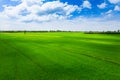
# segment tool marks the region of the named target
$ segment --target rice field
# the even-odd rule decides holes
[[[26,33],[25,34],[21,32],[22,33],[0,33],[0,80],[120,80],[120,34],[86,34],[78,32],[54,32],[34,33],[30,32]]]

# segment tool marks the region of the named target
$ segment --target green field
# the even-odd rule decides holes
[[[25,33],[27,34],[21,33],[0,33],[0,80],[120,80],[120,34],[87,34],[75,32],[50,32],[38,33],[34,33],[30,32],[32,33]]]

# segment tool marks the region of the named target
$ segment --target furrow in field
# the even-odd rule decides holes
[[[14,53],[16,52],[10,45],[9,47],[6,42],[5,44],[1,39],[0,41],[0,47],[1,45],[0,50],[1,51],[0,54],[1,59],[0,64],[1,64],[0,67],[1,71],[0,69],[0,80],[5,80],[7,78],[9,80],[16,80],[17,78],[17,67],[16,60],[17,54]]]
[[[120,66],[119,63],[113,62],[103,58],[104,59],[97,57],[92,56],[85,54],[83,54],[82,51],[79,55],[77,52],[69,50],[63,48],[57,49],[59,48],[55,48],[59,46],[55,46],[51,48],[50,47],[51,51],[56,52],[57,55],[57,51],[58,53],[61,49],[64,55],[61,55],[65,57],[63,58],[67,58],[65,56],[67,56],[71,57],[66,59],[68,60],[67,64],[68,63],[72,64],[72,62],[76,61],[76,63],[79,63],[77,64],[78,66],[80,62],[80,64],[88,66],[95,69],[95,67],[97,71],[97,69],[98,64],[100,66],[102,66],[103,65],[107,67],[109,66],[108,70],[112,68],[113,67],[113,63],[116,68],[119,66]],[[99,70],[103,71],[104,74],[104,68],[103,69],[99,67],[98,71]],[[115,71],[117,73],[113,75],[118,75],[119,74],[119,70]],[[48,46],[44,46],[44,48],[48,49]],[[72,60],[70,60],[71,62],[69,62],[69,58],[70,59]],[[91,64],[88,64],[89,61]],[[83,60],[83,56],[85,56],[84,58]],[[84,50],[83,52],[86,53]],[[87,59],[88,61],[86,64]],[[89,59],[86,58],[89,57]],[[95,64],[97,63],[97,66]],[[38,46],[40,47],[39,44]],[[59,53],[58,55],[60,56]],[[92,61],[93,61],[95,62],[91,62]],[[108,63],[110,64],[105,64]],[[94,63],[94,65],[92,64]],[[105,73],[107,73],[106,71]],[[62,66],[62,63],[61,64]],[[114,71],[113,72],[114,74]]]
[[[17,49],[17,45],[9,42],[10,43],[3,41],[2,42],[8,46],[9,46],[13,49],[17,51],[16,52],[25,57],[31,61],[39,67],[41,68],[41,66],[37,63],[30,57],[27,55],[22,51],[18,48]]]
[[[119,62],[116,62],[107,58],[98,57],[94,55],[94,56],[93,55],[90,55],[90,53],[89,52],[91,52],[91,50],[84,50],[82,49],[82,52],[80,53],[75,51],[68,50],[68,49],[62,48],[64,50],[68,51],[69,53],[75,53],[76,54],[77,53],[78,55],[83,55],[88,57],[95,58],[95,59],[102,60],[102,61],[105,61],[120,66],[120,63]],[[85,53],[87,53],[86,55]],[[88,54],[89,53],[89,54]]]
[[[11,75],[15,77],[14,79],[17,80],[21,80],[19,79],[25,80],[24,76],[25,75],[28,75],[29,74],[30,75],[29,73],[28,74],[24,74],[24,73],[31,72],[32,71],[28,71],[26,72],[24,70],[21,74],[21,71],[19,70],[24,69],[24,66],[24,65],[28,65],[26,66],[25,67],[28,67],[32,68],[33,67],[34,68],[33,71],[34,69],[36,73],[36,70],[40,71],[42,71],[38,73],[38,71],[36,76],[41,79],[42,79],[43,76],[42,75],[43,75],[47,75],[48,72],[42,67],[40,66],[42,65],[38,65],[40,64],[36,62],[35,59],[34,59],[30,57],[28,56],[30,55],[26,55],[23,51],[22,52],[16,44],[13,43],[15,42],[8,42],[4,40],[4,41],[1,42],[7,46],[11,47],[10,51],[11,50],[14,50],[15,52],[13,53],[17,56],[11,56],[12,59],[14,59],[14,61],[11,61],[15,67],[14,70],[14,75]],[[25,78],[30,80],[31,77],[31,80],[34,76],[32,78],[32,75],[31,76],[28,76]],[[32,63],[30,65],[34,64],[34,66],[29,66],[28,62],[29,63]],[[21,59],[22,61],[22,62],[18,60]],[[22,63],[23,65],[23,66],[21,65]],[[41,75],[38,74],[43,74]],[[22,66],[23,68],[21,68]],[[34,73],[30,73],[32,74]],[[20,75],[24,75],[22,76]],[[24,79],[22,79],[23,77]]]
[[[39,54],[41,54],[45,56],[46,58],[47,56],[47,62],[44,62],[49,65],[45,65],[40,63],[39,64],[44,66],[44,70],[45,68],[48,72],[49,77],[52,76],[53,76],[54,79],[55,77],[54,75],[56,75],[56,78],[59,77],[60,79],[60,76],[66,76],[71,75],[72,76],[73,71],[76,75],[77,72],[75,72],[76,70],[75,71],[68,68],[67,65],[63,64],[62,66],[59,62],[57,62],[60,61],[59,59],[58,61],[55,59],[56,56],[57,58],[57,55],[56,55],[53,54],[55,53],[51,54],[53,53],[49,53],[53,51],[49,51],[52,49],[48,50],[46,50],[45,46],[44,48],[41,46],[37,46],[37,44],[30,43],[29,44],[31,44],[32,48],[30,47],[31,48],[27,50],[29,50],[33,53],[31,54],[35,56],[32,56],[27,53],[25,53],[34,59],[38,60],[38,62],[41,60],[39,60],[41,56]],[[34,53],[34,51],[36,50],[32,49],[34,47],[38,50],[40,50],[41,47],[43,50],[42,54],[41,52],[37,52],[39,53],[37,56],[35,51]],[[23,43],[22,45],[20,42],[19,47],[21,46],[25,46],[23,47],[23,50],[28,48],[24,48],[25,47],[27,47],[27,44]],[[65,58],[66,57],[69,55],[64,56],[66,55],[62,55],[63,58],[64,60]],[[59,53],[58,55],[59,56],[61,56]],[[62,59],[61,62],[62,61],[63,61]],[[68,78],[70,78],[69,76]],[[36,56],[38,57],[35,57]]]

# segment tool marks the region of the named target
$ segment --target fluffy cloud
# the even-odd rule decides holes
[[[91,3],[89,1],[85,0],[82,5],[84,7],[82,8],[87,8],[91,9],[92,7],[91,8]]]
[[[12,1],[21,1],[19,0],[9,0]]]
[[[105,18],[93,18],[95,19],[91,18],[79,17],[75,18],[72,20],[59,20],[48,22],[43,22],[39,24],[39,23],[32,22],[30,23],[26,23],[18,21],[14,21],[7,19],[3,18],[5,17],[0,15],[0,17],[3,19],[0,19],[0,23],[1,21],[0,25],[3,25],[0,28],[0,30],[29,30],[27,31],[32,30],[32,31],[34,30],[38,31],[43,30],[58,30],[73,31],[103,31],[112,30],[116,30],[120,29],[120,22],[118,21],[113,21],[115,20],[109,21],[103,19]]]
[[[112,14],[113,10],[108,10],[104,15],[107,17],[112,17]]]
[[[120,11],[120,7],[116,5],[114,9],[116,11]]]
[[[54,0],[49,2],[46,0],[47,1],[41,0],[10,0],[13,1],[19,1],[19,4],[15,6],[6,5],[2,6],[4,7],[4,9],[1,13],[0,11],[0,26],[0,30],[54,30],[79,31],[92,31],[97,30],[95,31],[115,30],[120,29],[120,23],[119,21],[120,19],[116,20],[120,17],[118,15],[114,16],[114,13],[118,13],[116,12],[119,11],[120,7],[118,3],[119,2],[111,2],[115,5],[118,5],[116,6],[115,6],[114,10],[110,8],[109,11],[108,8],[104,11],[108,10],[107,12],[100,12],[103,13],[102,17],[99,19],[97,19],[98,17],[94,19],[95,18],[81,17],[74,18],[77,16],[76,15],[75,13],[72,19],[68,19],[66,18],[70,18],[74,12],[81,11],[81,8],[87,8],[92,10],[92,4],[88,1],[90,0],[84,0],[82,5],[80,7],[76,5],[72,5],[65,3],[59,1],[61,0]],[[105,8],[107,4],[103,3],[99,5],[96,5],[101,9]],[[114,0],[112,1],[117,1],[115,0]],[[109,8],[109,3],[108,6]],[[113,18],[112,16],[113,14]],[[31,23],[28,23],[29,22]],[[39,23],[40,22],[42,23]]]
[[[106,4],[107,5],[104,1],[104,3],[102,3],[99,5],[96,6],[101,9],[102,9],[106,8]]]
[[[109,0],[110,3],[115,4],[120,3],[120,0]]]
[[[110,10],[105,13],[108,14],[112,13],[112,10]]]
[[[33,21],[39,21],[37,22],[45,21],[56,20],[68,18],[73,15],[70,14],[77,10],[81,11],[80,10],[80,7],[79,7],[75,5],[70,5],[66,3],[63,3],[59,1],[45,2],[44,4],[43,0],[21,0],[21,3],[19,5],[15,6],[2,6],[4,7],[4,11],[2,13],[10,18],[12,18],[16,19],[20,21],[28,21],[26,22]]]

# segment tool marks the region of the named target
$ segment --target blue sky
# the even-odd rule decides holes
[[[0,30],[41,30],[58,30],[56,29],[63,30],[81,30],[79,31],[86,30],[109,30],[116,30],[120,29],[120,22],[119,24],[120,18],[120,0],[0,0],[0,22],[1,20],[0,26]]]

